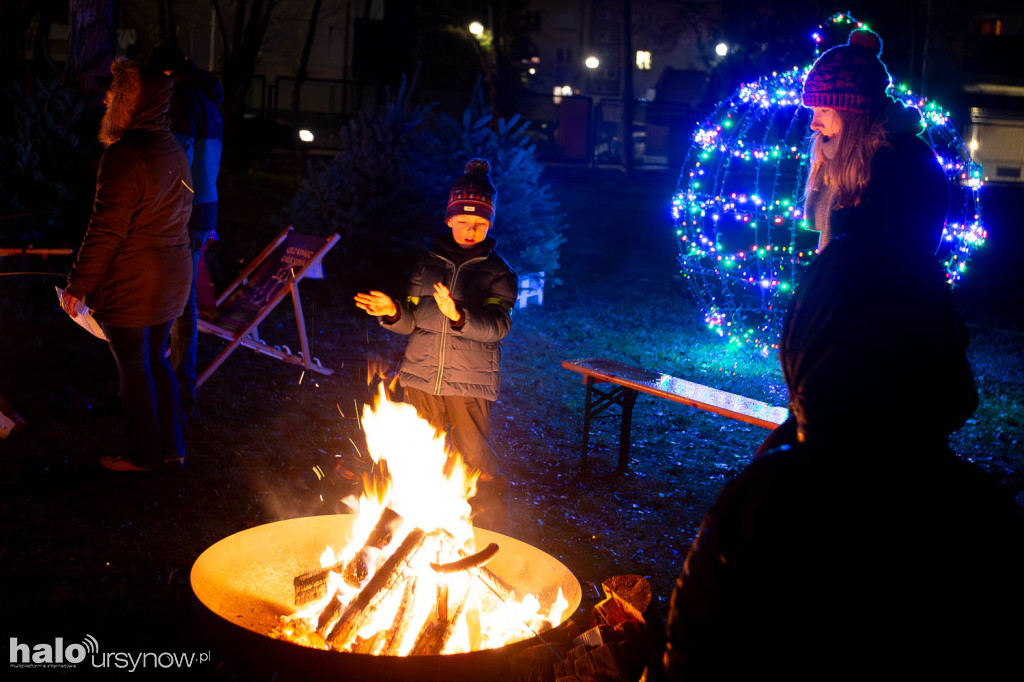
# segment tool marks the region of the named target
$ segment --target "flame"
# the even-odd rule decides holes
[[[337,572],[329,573],[326,597],[283,619],[271,636],[318,648],[333,648],[316,629],[320,615],[336,598],[344,608],[357,597],[384,561],[393,554],[415,528],[444,539],[427,543],[409,559],[405,582],[387,591],[372,615],[341,650],[409,655],[424,625],[446,614],[453,625],[440,653],[454,653],[498,647],[530,637],[561,622],[569,605],[560,588],[554,602],[545,609],[534,594],[518,600],[498,593],[482,579],[478,570],[438,573],[429,564],[446,564],[475,553],[470,503],[480,472],[469,467],[458,454],[446,449],[445,436],[419,417],[413,406],[389,401],[382,381],[374,404],[365,406],[361,420],[374,470],[364,477],[364,492],[353,506],[357,514],[351,539],[339,552],[328,546],[321,557],[321,566],[347,565],[359,554],[366,564],[366,578],[357,586],[352,586]],[[385,509],[398,513],[402,520],[388,544],[380,549],[364,546]],[[387,638],[397,629],[402,632],[390,649],[385,651]],[[396,628],[396,623],[408,621],[406,627]]]

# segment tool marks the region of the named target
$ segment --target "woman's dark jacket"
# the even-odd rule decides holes
[[[384,327],[398,333],[410,335],[400,373],[400,384],[432,394],[496,400],[499,388],[500,342],[512,328],[510,312],[518,295],[518,281],[516,275],[502,258],[494,252],[495,240],[489,237],[472,249],[464,250],[456,244],[449,234],[435,243],[429,254],[418,262],[411,275],[406,300],[398,303],[399,315],[397,321],[381,320]],[[446,285],[462,314],[461,322],[456,326],[440,311],[433,297],[435,282]]]
[[[145,327],[163,323],[180,317],[190,290],[192,265],[189,236],[186,227],[192,204],[191,178],[187,156],[169,129],[168,113],[172,88],[170,77],[123,67],[115,71],[100,139],[108,145],[100,160],[94,206],[84,240],[68,278],[67,292],[89,306],[99,322],[116,327]]]
[[[671,680],[738,679],[871,679],[881,677],[989,679],[1016,656],[1024,629],[1021,625],[1024,524],[1013,500],[987,474],[943,448],[920,448],[912,452],[887,446],[881,434],[877,446],[847,449],[803,444],[762,455],[726,486],[704,518],[677,582],[670,606],[666,666]]]
[[[920,249],[933,254],[939,245],[948,209],[949,195],[948,181],[930,145],[918,136],[922,129],[920,111],[895,101],[881,115],[886,134],[887,144],[876,151],[871,163],[871,176],[858,205],[832,210],[829,220],[833,238],[846,233],[859,233],[873,238],[885,236],[904,249]]]

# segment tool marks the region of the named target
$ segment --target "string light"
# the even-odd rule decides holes
[[[765,356],[778,348],[783,316],[801,276],[817,252],[818,233],[809,229],[801,198],[811,162],[808,143],[811,111],[801,106],[802,84],[811,67],[810,63],[742,85],[696,128],[672,203],[682,274],[699,306],[709,329],[733,344],[749,347]],[[980,191],[983,175],[946,112],[938,104],[912,92],[906,85],[890,88],[890,95],[921,110],[924,128],[921,137],[929,141],[950,182],[951,203],[938,254],[951,287],[961,280],[973,250],[983,245],[987,236],[981,217]],[[812,35],[815,58],[820,54],[825,30],[845,35],[852,29],[867,26],[846,13],[835,14]],[[865,277],[870,276],[870,264],[865,264]]]

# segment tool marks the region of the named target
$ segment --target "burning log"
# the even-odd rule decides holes
[[[367,538],[362,547],[345,568],[343,575],[344,581],[353,587],[359,587],[369,574],[369,555],[374,550],[381,550],[391,543],[394,536],[394,532],[402,523],[403,517],[396,512],[389,508],[385,508]]]
[[[507,582],[487,568],[480,566],[476,566],[466,569],[469,575],[479,580],[502,602],[516,601],[521,600],[514,588],[510,586]]]
[[[489,545],[479,552],[473,555],[466,556],[456,561],[446,564],[430,563],[432,570],[438,573],[452,573],[466,570],[478,566],[482,566],[495,556],[499,550],[499,545],[495,543],[489,543]]]
[[[452,635],[456,624],[461,617],[469,596],[469,585],[467,581],[459,581],[464,583],[464,587],[459,590],[455,603],[451,604],[449,600],[449,589],[438,589],[438,598],[436,606],[431,612],[430,617],[425,621],[418,634],[410,654],[413,655],[441,653]]]
[[[422,547],[427,536],[423,530],[416,528],[408,534],[396,551],[386,559],[359,593],[339,616],[337,613],[341,607],[325,609],[318,622],[317,630],[334,649],[343,650],[349,645],[361,627],[371,620],[390,591],[411,573],[410,563],[416,554]],[[330,607],[337,605],[339,600],[333,599]]]
[[[312,570],[297,576],[293,579],[294,591],[294,602],[296,607],[320,600],[327,595],[328,577],[331,572],[343,572],[346,563],[342,561],[327,567]]]
[[[402,641],[412,624],[411,616],[413,601],[417,580],[414,578],[408,581],[395,617],[392,624],[385,635],[383,648],[380,653],[384,655],[397,655]]]
[[[374,549],[379,550],[391,543],[395,529],[401,524],[402,517],[389,508],[385,508],[360,550],[349,562],[339,562],[327,567],[312,570],[293,578],[295,607],[298,607],[322,599],[327,595],[328,577],[332,572],[341,574],[346,582],[353,587],[358,587],[369,573],[369,555]]]

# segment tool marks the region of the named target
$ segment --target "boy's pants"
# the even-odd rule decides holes
[[[507,481],[500,473],[499,461],[489,442],[491,401],[485,399],[434,395],[404,386],[405,402],[414,406],[420,416],[436,428],[448,433],[452,448],[461,454],[466,464],[483,472],[477,486],[477,494],[471,501],[474,511],[473,521],[475,525],[506,534],[510,531],[507,485]]]

